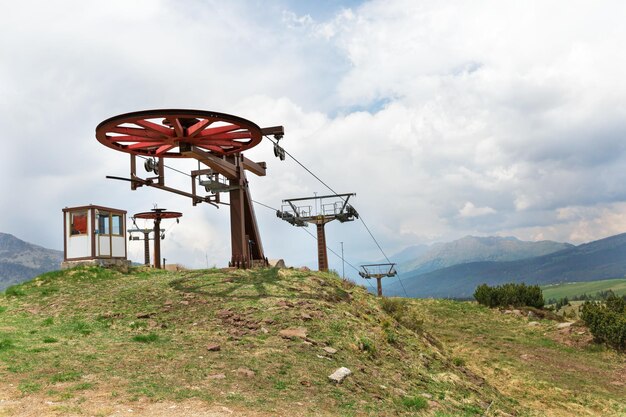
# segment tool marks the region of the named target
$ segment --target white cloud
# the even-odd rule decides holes
[[[487,206],[483,207],[476,207],[472,202],[466,202],[464,206],[459,210],[459,215],[462,217],[472,217],[483,216],[488,214],[497,213],[493,208]]]
[[[49,4],[31,1],[13,2],[0,17],[0,117],[3,151],[0,155],[1,230],[49,247],[61,247],[61,207],[93,202],[127,209],[132,213],[149,209],[154,202],[186,214],[165,243],[166,258],[191,266],[222,265],[228,260],[228,210],[192,206],[186,199],[155,190],[130,191],[127,184],[103,179],[105,175],[127,175],[129,158],[94,141],[94,127],[102,120],[118,113],[153,108],[199,108],[236,114],[266,126],[281,124],[287,128],[283,146],[339,192],[356,192],[355,205],[388,253],[407,245],[474,234],[516,235],[521,238],[584,241],[624,231],[620,212],[626,199],[626,163],[624,85],[626,28],[621,21],[626,4],[616,1],[601,7],[580,1],[507,3],[498,2],[374,1],[345,5],[323,18],[302,11],[302,3],[272,2],[257,5],[246,2],[153,1],[129,4],[125,2],[89,3],[65,0]],[[268,177],[250,179],[253,198],[278,209],[283,199],[328,191],[292,161],[278,162],[268,144],[261,144],[246,156],[268,162]],[[279,221],[270,209],[256,207],[267,255],[286,258],[288,262],[315,264],[315,242],[305,233]],[[343,240],[348,260],[378,259],[382,257],[360,223],[328,225],[329,245],[336,249]],[[168,172],[170,184],[187,188],[189,178]],[[172,165],[189,170],[193,164],[172,160]]]

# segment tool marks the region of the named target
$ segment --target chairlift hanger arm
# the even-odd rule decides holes
[[[294,216],[299,217],[300,214],[299,213],[298,209],[291,201],[287,201],[287,202],[291,207],[294,211]]]
[[[340,212],[343,213],[346,208],[348,204],[348,202],[351,196],[355,194],[350,194],[345,198],[344,203],[342,207]]]
[[[127,178],[112,176],[106,176],[107,179],[111,179],[127,181],[139,184],[156,188],[173,193],[191,198],[192,200],[200,202],[205,202],[218,208],[218,205],[210,201],[205,197],[203,197],[167,186],[156,184],[151,180],[147,180],[136,178]]]
[[[287,203],[291,202],[296,201],[301,201],[317,199],[322,199],[338,197],[342,198],[346,197],[348,200],[350,196],[356,196],[356,194],[354,193],[348,193],[344,194],[337,194],[320,196],[308,197],[300,198],[286,199],[282,201]]]

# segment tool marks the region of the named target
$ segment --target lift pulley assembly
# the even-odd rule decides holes
[[[247,170],[258,176],[266,176],[266,162],[254,162],[244,157],[242,152],[257,145],[265,135],[274,135],[276,139],[284,137],[284,128],[280,126],[262,128],[250,121],[237,116],[209,111],[177,109],[160,109],[128,113],[112,117],[100,123],[96,128],[96,137],[99,142],[110,148],[130,154],[130,178],[108,176],[108,178],[130,181],[132,191],[143,186],[153,187],[190,198],[193,205],[205,202],[216,207],[223,203],[220,199],[220,193],[228,192],[231,223],[231,244],[232,254],[230,265],[243,268],[268,264],[262,246],[246,175]],[[191,192],[167,186],[165,182],[164,158],[192,158],[205,165],[206,169],[198,169],[190,172]],[[157,178],[142,178],[137,175],[136,156],[148,158],[144,165],[147,171],[155,173]],[[198,183],[209,195],[197,194]]]
[[[155,158],[152,157],[147,159],[144,163],[144,167],[147,172],[152,172],[156,175],[158,176],[160,172],[159,167],[159,165]]]

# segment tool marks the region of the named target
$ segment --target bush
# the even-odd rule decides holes
[[[626,350],[626,303],[622,298],[613,296],[608,297],[604,304],[593,302],[587,302],[583,305],[581,317],[589,328],[592,335],[597,343],[603,343],[617,350]]]
[[[475,289],[474,297],[478,302],[491,308],[497,307],[516,306],[514,307],[528,306],[538,308],[542,308],[545,303],[541,289],[538,285],[527,285],[523,283],[519,284],[513,283],[508,283],[500,286],[491,287],[486,284],[482,284]]]

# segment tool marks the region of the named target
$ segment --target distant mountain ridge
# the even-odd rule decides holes
[[[571,244],[551,241],[522,241],[514,237],[501,237],[493,236],[485,237],[467,236],[451,242],[435,244],[414,259],[398,263],[398,267],[401,272],[413,274],[421,274],[463,263],[486,261],[511,261],[534,257],[556,252],[573,247]]]
[[[401,275],[403,287],[411,297],[471,297],[477,285],[484,283],[494,285],[509,282],[524,282],[530,284],[548,284],[552,283],[590,281],[622,277],[626,275],[626,233],[581,245],[569,247],[563,250],[540,256],[512,261],[487,261],[463,263],[425,273],[414,271]],[[386,286],[386,295],[405,295],[401,284],[395,280]]]
[[[63,252],[46,248],[23,241],[10,234],[0,233],[0,292],[9,286],[29,280],[45,272],[53,270],[58,270],[63,259]]]

